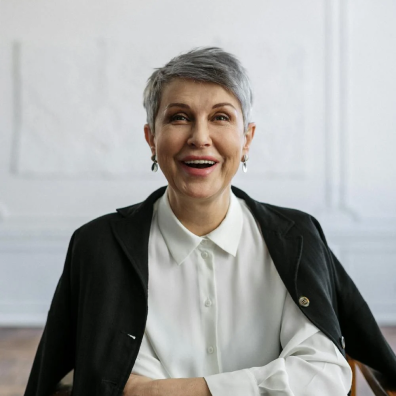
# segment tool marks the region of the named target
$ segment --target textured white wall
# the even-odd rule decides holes
[[[146,80],[154,68],[161,66],[175,55],[197,46],[217,45],[237,55],[249,71],[255,92],[254,119],[257,131],[247,174],[238,174],[234,184],[243,188],[256,199],[309,211],[320,220],[334,249],[368,300],[380,322],[396,324],[396,162],[393,155],[396,144],[396,51],[396,3],[391,0],[310,0],[184,1],[55,1],[2,0],[0,7],[0,324],[42,324],[61,271],[69,237],[75,228],[92,218],[144,199],[152,190],[166,183],[162,175],[150,173],[150,153],[143,137],[144,111],[142,105],[142,93]]]

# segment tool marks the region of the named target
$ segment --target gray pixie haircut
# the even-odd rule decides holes
[[[165,85],[174,79],[179,78],[189,79],[197,81],[215,83],[221,86],[230,92],[239,100],[243,115],[245,133],[247,130],[250,119],[253,97],[249,79],[246,71],[237,58],[233,55],[217,47],[204,47],[194,49],[186,53],[180,55],[174,58],[163,67],[155,70],[153,74],[149,77],[144,93],[144,99],[143,104],[147,114],[147,122],[154,134],[155,119],[159,109],[162,93]]]

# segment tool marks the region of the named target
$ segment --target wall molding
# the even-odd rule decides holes
[[[13,86],[12,88],[13,116],[12,140],[10,158],[10,173],[14,175],[18,174],[18,163],[21,134],[21,114],[22,110],[21,93],[21,75],[20,71],[21,55],[21,43],[18,41],[14,41],[11,45],[12,82]]]
[[[9,211],[6,205],[2,202],[0,202],[0,223],[6,221],[6,220],[9,216]]]
[[[325,46],[326,50],[325,71],[325,123],[324,127],[325,133],[324,147],[325,157],[325,202],[324,207],[319,209],[322,218],[335,221],[340,224],[349,224],[358,222],[361,218],[354,209],[349,207],[346,202],[347,178],[348,173],[347,160],[347,145],[348,139],[347,116],[347,93],[345,87],[347,76],[347,0],[325,1]]]

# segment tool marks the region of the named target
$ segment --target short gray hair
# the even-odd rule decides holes
[[[175,78],[182,78],[205,82],[209,82],[218,84],[233,94],[239,100],[243,115],[245,133],[247,130],[250,119],[253,97],[249,79],[246,71],[237,58],[233,55],[217,47],[205,47],[203,48],[197,48],[174,58],[163,67],[155,70],[148,80],[144,93],[144,101],[143,103],[147,113],[147,122],[154,134],[154,129],[155,119],[157,115],[164,86]]]

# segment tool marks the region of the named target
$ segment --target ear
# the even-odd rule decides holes
[[[242,152],[243,155],[249,153],[250,146],[254,136],[256,127],[255,123],[250,123],[249,122],[247,131],[244,136],[245,141]]]
[[[146,141],[150,147],[152,155],[154,155],[156,152],[155,140],[155,136],[152,132],[150,127],[149,124],[145,124],[144,126],[144,130],[145,138]]]

